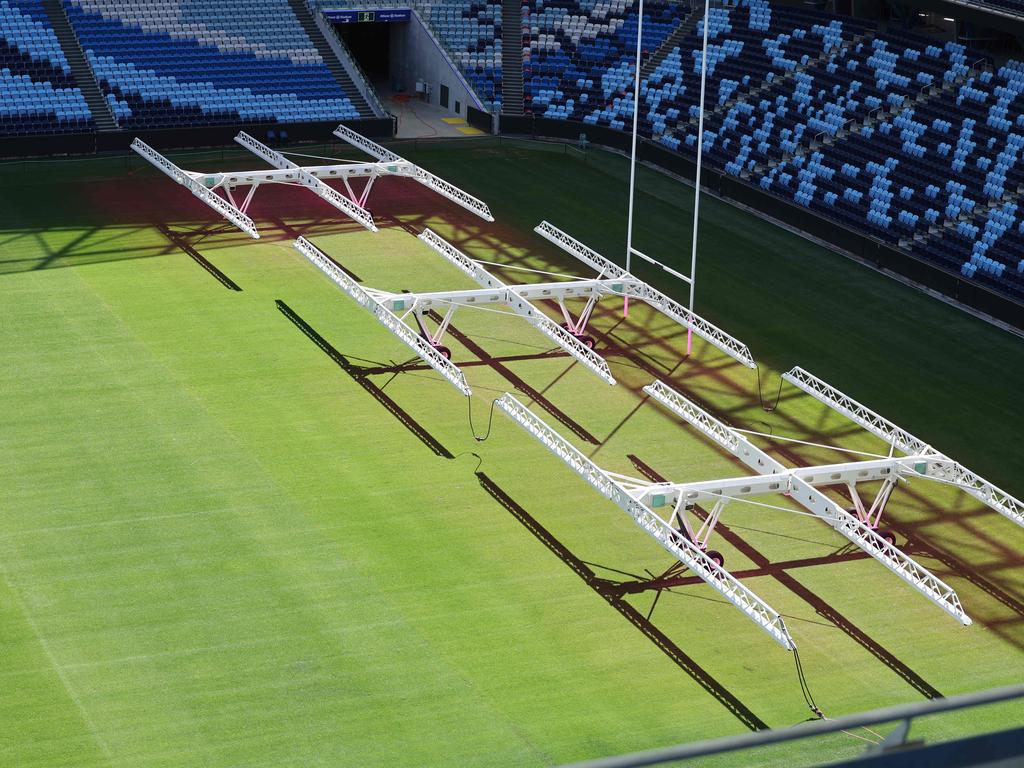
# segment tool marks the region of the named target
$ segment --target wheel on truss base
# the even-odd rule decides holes
[[[594,338],[588,335],[578,336],[579,341],[585,346],[589,349],[595,348],[596,342]]]
[[[720,567],[724,566],[724,555],[718,551],[714,550],[709,550],[705,553],[708,558],[712,560]]]
[[[896,537],[895,533],[890,530],[886,529],[876,529],[876,534],[890,544],[890,545],[895,546],[896,542]]]
[[[451,351],[448,347],[441,345],[435,346],[436,351],[442,355],[446,360],[451,360],[452,355]]]

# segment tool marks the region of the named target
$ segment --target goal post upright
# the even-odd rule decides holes
[[[701,72],[698,108],[698,127],[696,147],[696,161],[690,267],[689,276],[667,266],[637,249],[633,242],[636,188],[636,168],[641,86],[642,42],[644,0],[639,0],[637,40],[635,62],[633,112],[630,159],[625,265],[627,271],[631,271],[632,259],[634,255],[657,266],[688,284],[688,311],[691,321],[687,329],[686,356],[692,355],[693,328],[692,321],[695,303],[698,231],[702,173],[706,86],[708,63],[708,53],[710,0],[704,0],[704,10],[702,44],[700,64]],[[625,300],[625,314],[628,314],[628,296]]]

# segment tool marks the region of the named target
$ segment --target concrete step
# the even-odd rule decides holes
[[[71,68],[76,85],[80,88],[96,124],[98,132],[116,132],[119,127],[80,45],[60,0],[43,0],[43,6],[46,11],[53,29]]]
[[[684,19],[663,42],[649,59],[642,64],[640,74],[642,83],[652,75],[657,67],[671,51],[674,47],[678,46],[683,39],[694,31],[699,20],[703,15],[703,4],[699,4],[684,11],[688,14]],[[680,5],[680,12],[685,9]]]
[[[373,117],[375,113],[347,72],[338,60],[334,52],[317,25],[309,9],[304,0],[288,0],[300,24],[322,58],[329,71],[361,116]],[[366,83],[367,87],[372,88],[372,84]]]
[[[510,115],[522,115],[524,111],[522,37],[521,4],[520,0],[502,0],[502,113]]]

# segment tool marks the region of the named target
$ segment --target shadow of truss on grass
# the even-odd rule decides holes
[[[616,582],[598,577],[592,568],[568,549],[494,481],[483,472],[477,471],[476,476],[481,487],[532,534],[621,615],[634,626],[676,665],[751,731],[767,729],[768,725],[730,691],[665,634],[646,616],[627,601]]]

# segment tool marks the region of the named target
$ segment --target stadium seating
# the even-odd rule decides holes
[[[329,71],[286,0],[68,0],[68,16],[121,128],[154,128],[256,122],[337,121],[361,116]]]
[[[812,151],[798,149],[757,179],[761,186],[851,227],[912,250],[950,268],[1011,293],[1024,295],[1019,253],[1021,233],[1015,226],[1018,186],[1024,184],[1024,170],[1017,164],[1024,144],[1024,114],[1015,100],[1024,89],[1024,73],[1012,62],[995,73],[984,69],[979,77],[947,82],[946,87],[921,102],[906,97],[894,111],[883,112],[879,120],[856,125],[844,139]],[[951,72],[963,51],[951,43],[944,49]]]
[[[786,89],[786,74],[813,65],[847,46],[867,28],[861,23],[825,17],[802,9],[774,7],[761,0],[743,0],[737,7],[713,9],[709,37],[709,63],[706,88],[708,101],[719,105],[743,99],[753,90],[774,92]],[[700,91],[700,54],[703,32],[703,19],[646,81],[642,93],[653,138],[672,148],[695,141],[697,108]],[[723,115],[727,127],[736,122],[736,115]],[[767,151],[774,145],[761,139],[757,142]],[[720,126],[708,129],[717,138]],[[760,95],[756,104],[765,100]]]
[[[892,30],[881,31],[862,21],[762,0],[731,0],[702,18],[702,8],[654,0],[645,3],[643,51],[653,59],[640,89],[639,129],[644,136],[690,158],[696,153],[703,25],[709,34],[703,157],[707,165],[842,225],[925,258],[974,280],[1024,298],[1024,213],[1016,199],[1024,187],[1024,64],[1011,61],[997,68],[962,45]],[[335,121],[360,115],[334,79],[286,0],[65,0],[68,16],[120,127],[129,129],[262,122]],[[524,109],[529,114],[628,131],[632,119],[635,42],[638,20],[636,0],[521,0]],[[0,135],[92,131],[96,127],[41,0],[0,0]],[[488,107],[502,106],[502,4],[477,0],[434,0],[413,3]]]
[[[88,131],[94,128],[93,119],[81,91],[76,85],[69,65],[40,0],[0,0],[0,135],[50,134]]]
[[[416,5],[435,33],[446,47],[453,59],[483,102],[500,110],[502,99],[502,45],[501,2],[484,3],[471,0],[444,0]]]
[[[1024,147],[1024,105],[1016,103],[1024,88],[1024,65],[1011,62],[994,73],[986,68],[983,57],[956,43],[936,44],[936,40],[905,33],[880,33],[865,23],[808,10],[771,5],[763,0],[740,0],[736,5],[711,9],[704,142],[705,163],[844,225],[910,251],[1004,291],[1024,296],[1024,235],[1015,200],[1019,186],[1024,189],[1024,163],[1017,164]],[[696,151],[703,18],[660,61],[641,88],[641,133],[672,149],[693,156]],[[547,118],[569,118],[628,131],[624,118],[631,114],[632,84],[613,66],[592,76],[596,83],[615,82],[611,103],[582,116],[560,104],[543,112]]]
[[[577,3],[572,0],[533,0],[523,5],[523,87],[526,112],[557,119],[584,119],[591,123],[600,117],[604,123],[623,130],[632,116],[632,88],[638,16],[632,0],[607,0],[590,3]],[[681,22],[677,5],[657,0],[645,3],[643,49],[653,53]]]

